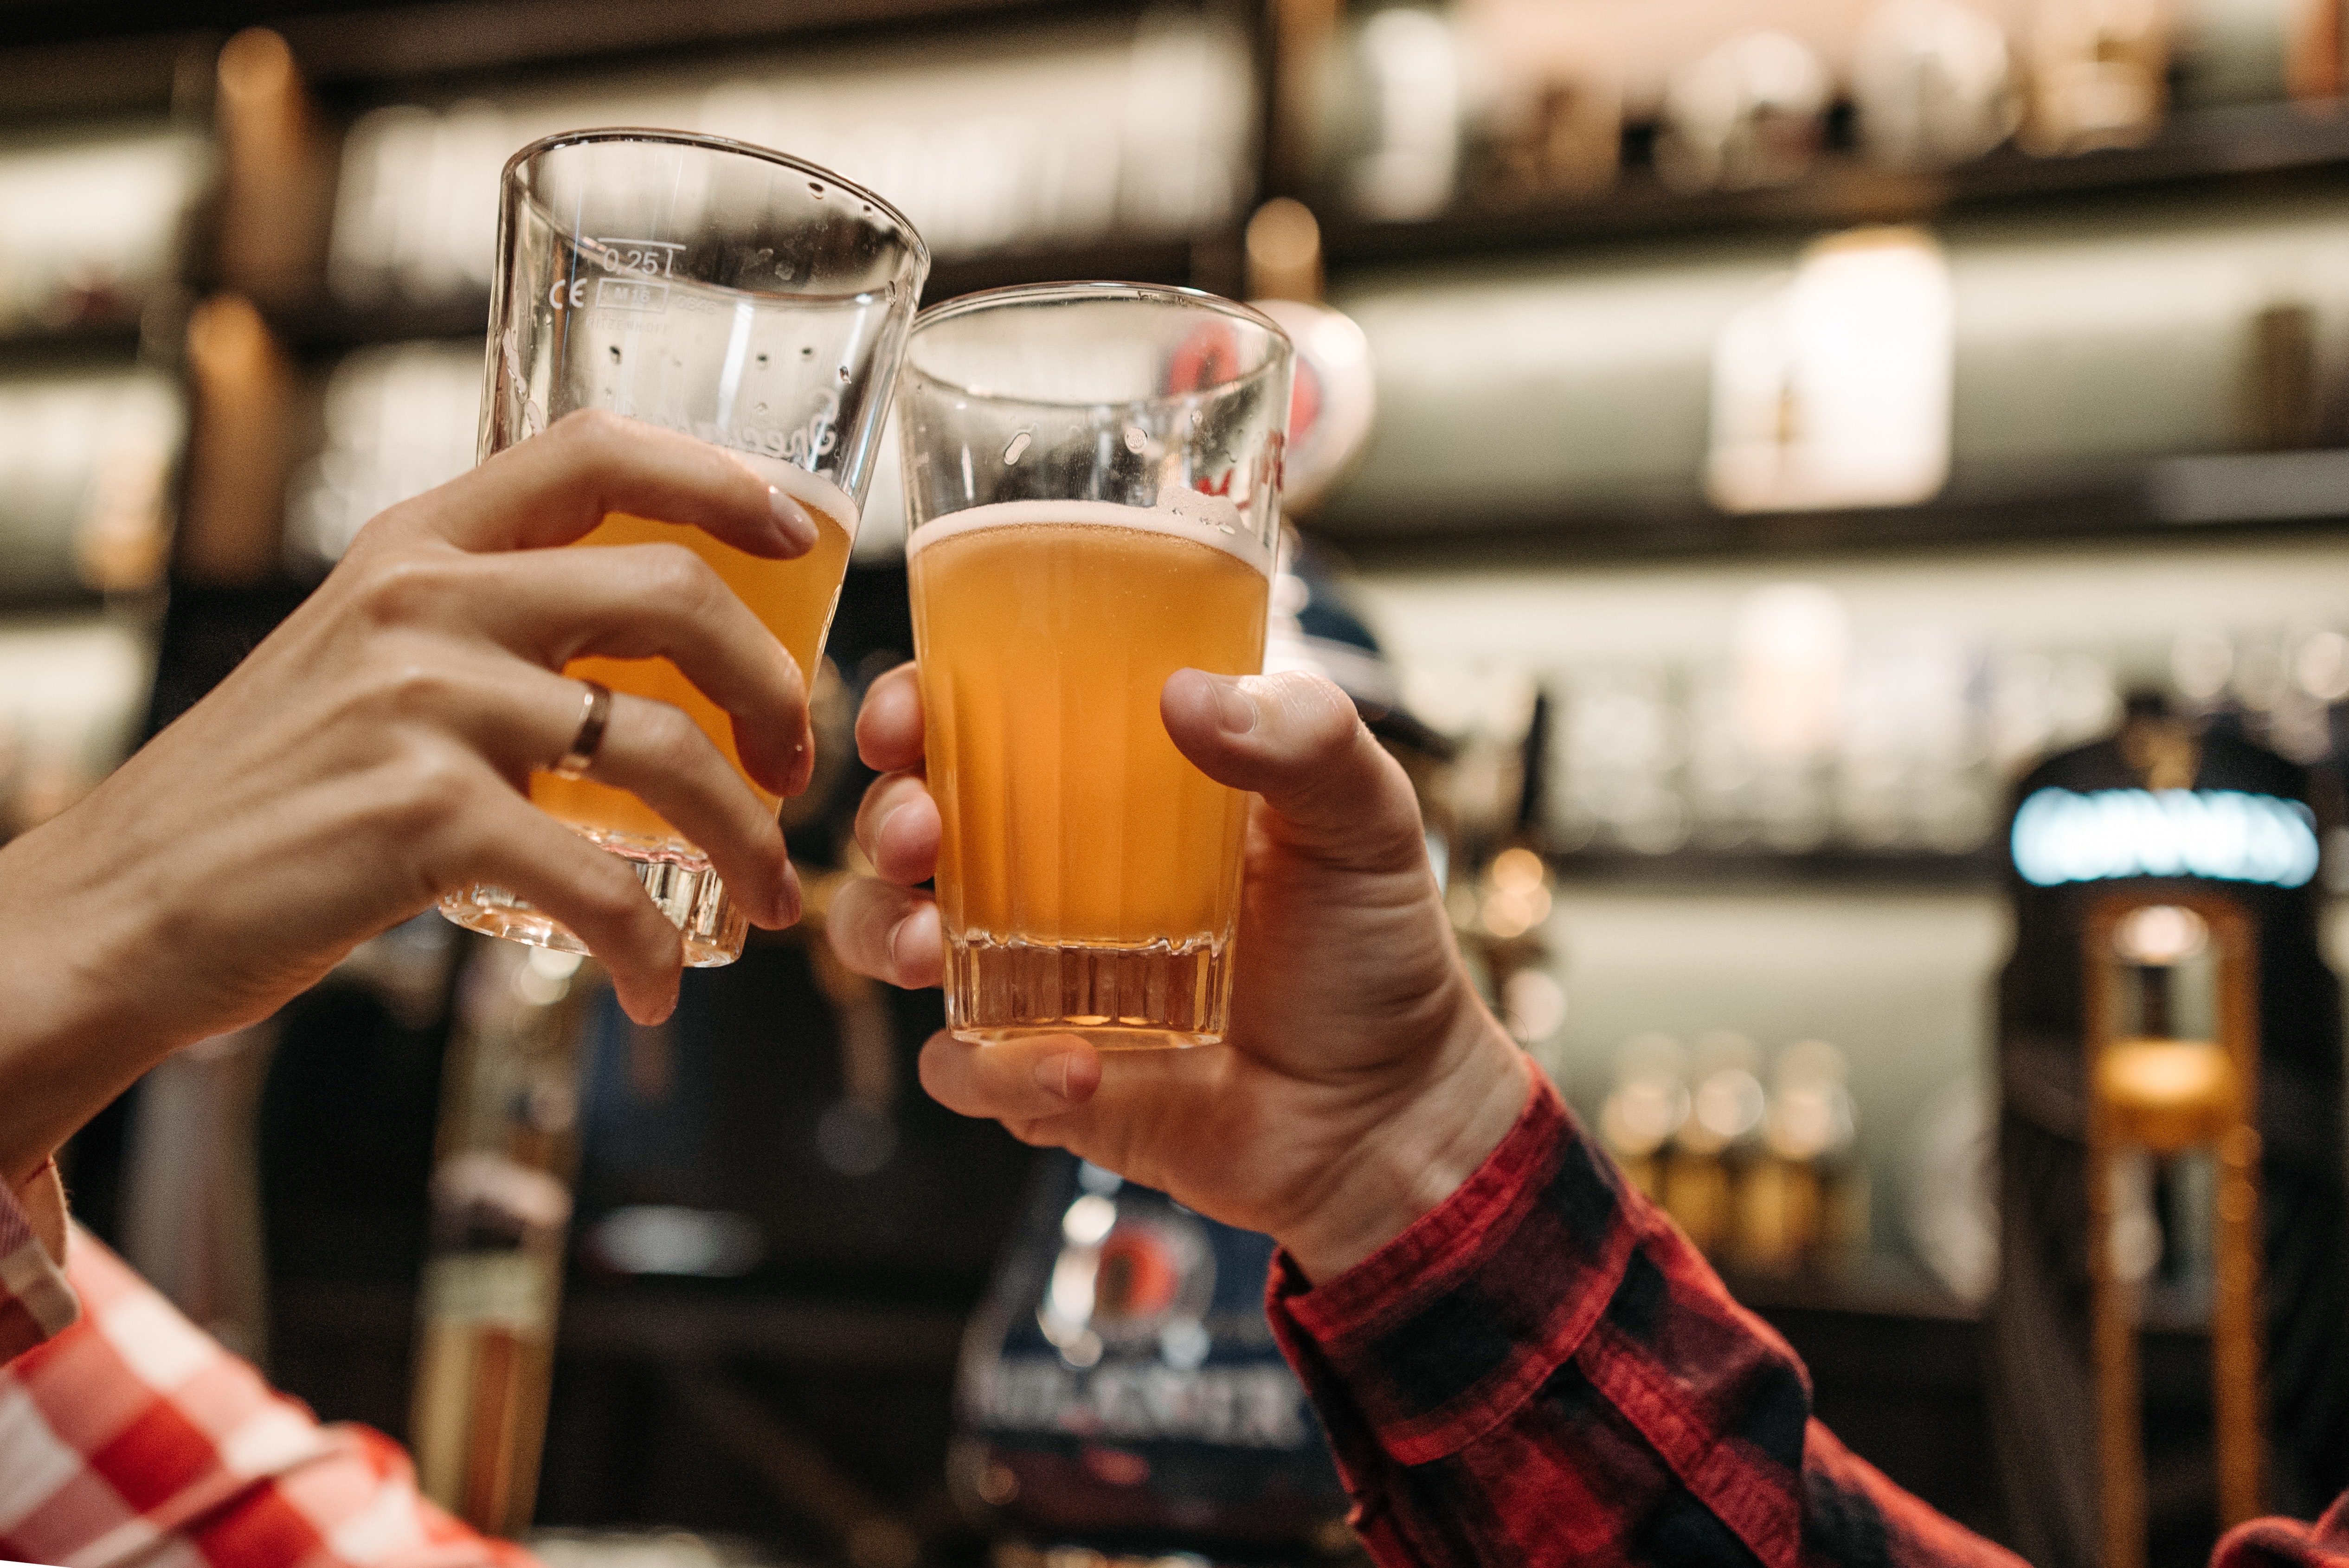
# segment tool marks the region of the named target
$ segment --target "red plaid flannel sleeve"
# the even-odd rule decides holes
[[[390,1440],[361,1427],[321,1427],[301,1405],[272,1391],[256,1372],[193,1326],[92,1237],[75,1233],[67,1272],[84,1305],[83,1318],[0,1368],[0,1558],[83,1568],[528,1568],[533,1560],[514,1546],[479,1536],[419,1495],[407,1456]]]
[[[1309,1290],[1284,1254],[1268,1285],[1268,1313],[1276,1333],[1321,1413],[1356,1509],[1355,1523],[1376,1560],[1389,1568],[1541,1568],[1545,1565],[1724,1563],[2021,1568],[2020,1561],[1900,1491],[1811,1418],[1808,1374],[1779,1336],[1736,1303],[1680,1233],[1586,1140],[1549,1085],[1542,1082],[1516,1128],[1462,1190],[1381,1251],[1341,1277]]]
[[[0,1180],[0,1366],[71,1326],[78,1315],[78,1304],[65,1274],[41,1243],[16,1192]],[[42,1195],[61,1205],[54,1164],[45,1166],[32,1180],[48,1190]]]

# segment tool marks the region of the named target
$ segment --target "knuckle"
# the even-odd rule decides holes
[[[391,806],[392,826],[398,831],[419,835],[440,831],[464,820],[480,780],[471,757],[454,745],[429,741],[411,744],[396,765],[396,774],[386,798]]]
[[[681,709],[667,703],[650,702],[646,710],[639,744],[650,768],[669,775],[689,776],[704,759],[709,745],[694,721]]]
[[[713,568],[691,549],[678,544],[663,542],[645,546],[648,553],[643,582],[647,592],[683,611],[698,614],[715,606],[719,595],[728,591]]]
[[[423,621],[449,598],[454,584],[453,562],[430,552],[385,551],[366,561],[357,590],[357,609],[378,626],[407,625]]]
[[[628,426],[624,418],[604,407],[587,407],[574,410],[562,417],[550,428],[549,433],[561,436],[568,443],[594,452],[614,441],[625,438]]]

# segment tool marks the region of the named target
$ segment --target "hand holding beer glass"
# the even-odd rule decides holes
[[[916,322],[899,392],[909,521],[908,566],[926,733],[926,776],[943,820],[936,882],[946,937],[947,1026],[966,1040],[1076,1033],[1105,1047],[1213,1045],[1226,1031],[1247,796],[1208,779],[1174,749],[1160,715],[1160,689],[1176,669],[1254,675],[1262,665],[1290,387],[1290,346],[1276,325],[1249,309],[1192,291],[1075,283],[998,291],[936,307]]]
[[[746,145],[675,132],[618,129],[566,133],[523,148],[504,170],[480,454],[484,460],[575,409],[599,408],[686,433],[730,451],[814,524],[814,548],[792,561],[759,557],[688,526],[615,511],[571,549],[671,542],[693,550],[772,633],[812,683],[839,593],[899,358],[929,261],[920,237],[887,203],[818,167]],[[687,964],[705,967],[739,957],[748,924],[700,850],[633,794],[592,778],[592,758],[614,691],[670,704],[688,714],[750,784],[728,716],[666,660],[585,657],[564,668],[585,684],[581,733],[572,753],[531,779],[533,802],[629,863],[684,937]],[[442,899],[442,913],[461,925],[538,945],[586,951],[562,923],[504,889],[479,883]]]

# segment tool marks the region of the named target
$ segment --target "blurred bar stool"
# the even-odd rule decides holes
[[[2139,1378],[2140,1277],[2117,1256],[2124,1161],[2132,1150],[2159,1160],[2209,1147],[2217,1158],[2211,1338],[2219,1504],[2222,1529],[2263,1512],[2265,1451],[2261,1281],[2258,987],[2251,922],[2238,903],[2223,898],[2167,892],[2156,896],[2118,894],[2098,901],[2086,925],[2083,953],[2089,1097],[2087,1165],[2094,1359],[2097,1388],[2103,1568],[2142,1568],[2146,1559],[2146,1489]],[[2211,952],[2216,966],[2212,1039],[2171,1038],[2170,982],[2181,965]],[[2123,968],[2134,967],[2139,983],[2133,998]]]

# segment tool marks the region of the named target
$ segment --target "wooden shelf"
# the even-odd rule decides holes
[[[1067,278],[1105,278],[1237,290],[1237,239],[1218,234],[1196,238],[1114,239],[1080,246],[1010,250],[943,260],[935,265],[922,296],[925,305],[979,290]],[[300,352],[321,355],[372,344],[434,339],[481,339],[486,331],[489,305],[487,294],[462,294],[432,301],[394,300],[373,305],[348,304],[323,292],[260,301],[264,315],[278,335]]]
[[[1649,856],[1624,850],[1584,850],[1551,855],[1550,862],[1562,883],[1579,886],[1702,891],[1785,890],[1809,887],[1949,890],[1991,889],[2000,885],[2004,862],[1993,847],[1968,852],[1874,851],[1833,848],[1787,853],[1758,849],[1733,851],[1685,850]]]
[[[1430,529],[1424,510],[1350,516],[1342,508],[1315,517],[1308,527],[1359,563],[1390,567],[1482,563],[1673,559],[1901,550],[1922,546],[2048,544],[2117,540],[2138,543],[2201,542],[2217,535],[2337,534],[2349,528],[2349,449],[2165,457],[2103,474],[1996,494],[1956,489],[1940,499],[1913,507],[1735,515],[1716,511],[1693,494],[1679,505],[1473,513],[1441,530]]]
[[[2349,101],[2327,100],[2320,104],[2262,104],[2191,111],[2178,115],[2146,147],[2041,159],[2007,146],[1979,160],[1946,170],[1915,173],[1880,170],[1848,153],[1829,153],[1799,184],[1769,190],[1692,194],[1673,191],[1645,169],[1627,169],[1614,188],[1578,199],[1514,202],[1470,193],[1440,216],[1400,223],[1350,220],[1334,211],[1324,223],[1325,246],[1330,267],[1413,259],[1451,259],[1511,250],[1554,249],[1718,232],[1837,227],[1865,222],[1920,222],[1948,214],[2105,194],[2133,196],[2255,176],[2291,177],[2349,175]]]

